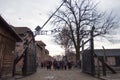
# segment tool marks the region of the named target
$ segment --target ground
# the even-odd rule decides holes
[[[65,70],[52,70],[54,69],[50,70],[49,70],[38,68],[37,72],[29,76],[25,77],[17,77],[17,80],[100,80],[100,79],[93,77],[87,74],[82,73],[80,69]]]

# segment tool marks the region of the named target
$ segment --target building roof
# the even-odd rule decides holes
[[[49,54],[49,52],[46,48],[45,50],[45,53],[48,54]]]
[[[0,23],[1,27],[5,29],[6,31],[10,33],[10,35],[11,35],[18,41],[22,41],[22,39],[18,36],[20,35],[16,35],[18,34],[13,30],[12,26],[7,23],[2,17],[1,15],[0,17]]]
[[[14,27],[14,29],[18,35],[23,35],[27,33],[30,33],[28,34],[32,35],[33,42],[34,41],[35,41],[33,32],[32,32],[30,28],[26,27]]]
[[[94,51],[97,56],[105,56],[103,55],[108,56],[120,56],[120,49],[104,49],[106,50],[100,49],[95,49]],[[105,54],[104,55],[104,53],[105,53]]]
[[[32,32],[30,28],[26,27],[14,27],[14,28],[18,35],[19,34],[23,34],[29,31],[30,32]]]

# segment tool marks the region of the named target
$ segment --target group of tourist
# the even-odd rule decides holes
[[[58,70],[63,69],[61,70],[71,69],[73,65],[72,61],[66,61],[68,60],[64,61],[63,60],[59,61],[55,61],[57,60],[52,61],[48,60],[43,63],[41,63],[41,67],[44,67],[48,69],[52,69],[52,68],[56,70]]]

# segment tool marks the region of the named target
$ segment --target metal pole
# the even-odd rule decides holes
[[[81,60],[81,69],[83,69],[83,59],[84,49],[84,45],[82,45],[82,49]],[[82,44],[84,44],[84,40],[82,40]]]
[[[57,9],[49,18],[44,24],[41,28],[43,28],[53,16],[61,7],[66,1],[66,0],[63,1],[63,2]]]
[[[24,61],[22,71],[23,76],[26,76],[27,74],[27,56],[28,44],[27,45],[28,41],[27,38],[24,45],[27,46],[23,54],[24,54],[23,57],[23,63]]]
[[[91,71],[92,73],[90,74],[94,76],[95,72],[94,57],[94,43],[93,34],[95,27],[93,25],[90,35],[91,37],[90,42],[91,54],[90,52],[91,56]]]
[[[64,0],[63,2],[56,10],[48,19],[43,25],[37,32],[35,35],[36,36],[39,31],[44,27],[55,14],[62,6],[67,0]]]

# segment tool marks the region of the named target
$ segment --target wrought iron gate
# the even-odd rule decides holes
[[[94,76],[95,72],[95,68],[94,59],[93,53],[90,53],[93,51],[89,50],[84,50],[83,54],[82,55],[82,71],[89,74]]]

